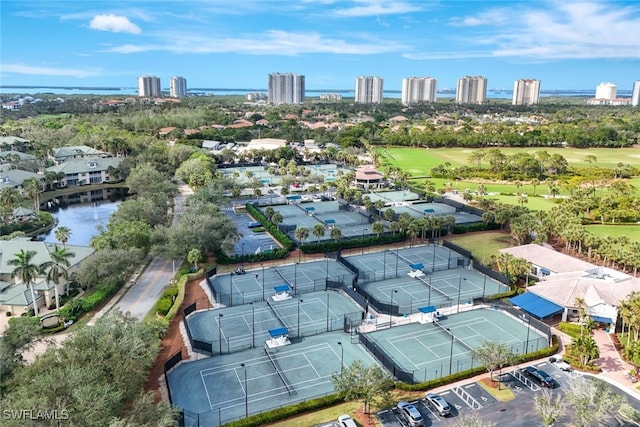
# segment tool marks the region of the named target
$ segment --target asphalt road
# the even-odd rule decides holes
[[[141,319],[150,311],[158,300],[165,288],[171,282],[173,275],[173,262],[171,261],[156,257],[150,263],[144,271],[138,278],[136,282],[115,305],[113,309],[119,310],[125,313],[129,313],[136,318]],[[176,268],[180,265],[176,262]]]

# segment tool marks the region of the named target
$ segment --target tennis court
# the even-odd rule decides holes
[[[406,201],[412,201],[421,199],[419,195],[410,191],[388,191],[386,192],[375,192],[371,193],[363,194],[363,198],[368,196],[370,200],[374,203],[378,200],[382,200],[386,203],[390,203]]]
[[[407,275],[381,281],[360,284],[359,289],[373,300],[398,307],[398,314],[408,314],[416,313],[419,307],[426,306],[434,306],[438,308],[471,303],[475,298],[507,292],[509,287],[476,271],[463,268],[456,269],[437,271],[431,274],[418,278],[413,278]]]
[[[331,375],[339,373],[342,366],[347,366],[356,360],[361,360],[367,367],[377,363],[358,343],[352,343],[349,335],[341,331],[306,338],[302,342],[269,350],[269,356],[262,347],[240,353],[225,355],[181,364],[168,373],[168,385],[174,404],[184,409],[186,426],[198,425],[217,426],[242,417],[333,393],[334,389],[330,379]]]
[[[367,227],[369,224],[368,218],[356,212],[340,211],[342,212],[337,212],[321,214],[314,215],[321,223],[328,224],[334,224],[339,227],[348,226],[361,225]]]
[[[428,272],[451,269],[461,265],[467,265],[469,260],[451,249],[436,245],[423,245],[410,248],[402,248],[358,255],[352,255],[345,258],[360,270],[359,283],[365,283],[404,276],[412,270],[412,265],[422,264],[421,270]]]
[[[288,283],[297,294],[325,290],[327,281],[346,283],[351,283],[354,277],[353,273],[341,264],[331,259],[326,258],[322,260],[271,267],[264,265],[261,269],[248,270],[245,274],[239,275],[229,273],[215,276],[210,279],[212,291],[217,302],[226,306],[232,306],[246,304],[253,302],[263,301],[275,294],[274,287]]]
[[[334,291],[323,291],[306,294],[299,297],[277,302],[256,302],[248,305],[196,312],[187,317],[186,321],[190,339],[209,344],[212,354],[221,354],[235,352],[262,346],[270,338],[269,330],[286,327],[290,338],[315,335],[343,329],[345,316],[353,321],[362,320],[363,310],[342,294]]]
[[[447,316],[438,323],[414,323],[365,334],[363,341],[370,350],[374,348],[374,353],[379,360],[388,360],[386,366],[393,363],[397,370],[412,377],[414,382],[420,382],[437,378],[481,366],[482,362],[473,356],[473,349],[477,348],[485,341],[503,342],[515,353],[522,354],[527,345],[529,353],[549,346],[549,338],[526,322],[502,311],[489,309],[477,309]]]

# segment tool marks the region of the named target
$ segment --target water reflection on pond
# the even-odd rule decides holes
[[[44,241],[48,242],[59,243],[55,236],[55,232],[59,226],[65,226],[69,229],[71,233],[67,244],[74,245],[89,246],[90,239],[98,234],[97,226],[101,225],[106,226],[109,221],[111,215],[117,208],[120,203],[122,198],[122,194],[115,196],[112,194],[101,196],[93,194],[89,200],[93,202],[73,203],[73,201],[86,199],[73,195],[62,200],[59,200],[63,203],[58,208],[54,208],[50,211],[58,220],[57,226],[44,236]]]

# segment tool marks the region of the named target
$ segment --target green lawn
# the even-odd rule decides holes
[[[543,197],[527,197],[528,202],[524,206],[531,210],[541,210],[545,211],[549,210],[557,204],[551,199],[547,199]],[[483,197],[490,199],[498,201],[498,203],[512,205],[518,205],[519,203],[517,196],[495,195],[488,195]]]
[[[402,168],[410,174],[416,176],[430,175],[430,171],[434,166],[448,162],[455,167],[469,164],[467,160],[469,155],[477,149],[463,148],[441,148],[433,149],[392,147],[394,148],[378,148],[379,152],[382,156],[381,162]],[[640,149],[630,148],[619,149],[593,148],[587,149],[535,147],[531,148],[500,148],[504,154],[510,156],[520,152],[534,153],[538,151],[545,151],[550,154],[560,154],[566,159],[570,166],[578,166],[587,167],[590,165],[585,160],[587,156],[592,155],[596,157],[597,161],[594,166],[613,168],[620,162],[640,167]]]
[[[640,241],[640,224],[626,224],[624,225],[587,225],[586,228],[587,230],[597,236],[603,237],[610,236],[628,236],[631,240]]]
[[[471,251],[474,257],[484,264],[491,264],[491,257],[499,255],[499,249],[507,248],[515,245],[509,234],[498,231],[486,231],[484,232],[468,233],[460,235],[455,235],[447,236],[445,240],[449,240],[453,243]]]
[[[355,419],[355,411],[362,408],[363,404],[360,402],[351,401],[345,403],[309,413],[296,417],[290,418],[280,422],[269,424],[270,427],[305,427],[320,424],[327,424],[332,421],[336,421],[339,416],[343,414],[347,414],[351,416]]]

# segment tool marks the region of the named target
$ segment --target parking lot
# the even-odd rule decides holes
[[[451,415],[443,417],[423,398],[411,402],[421,414],[424,420],[424,426],[456,426],[460,416],[473,413],[480,419],[501,426],[525,427],[542,425],[533,403],[535,395],[543,390],[536,383],[531,387],[505,371],[501,376],[503,386],[509,387],[515,394],[515,398],[507,402],[499,402],[488,393],[477,383],[472,383],[461,387],[462,390],[450,388],[437,393],[448,402],[451,408]],[[551,363],[545,361],[532,365],[544,371],[556,380],[558,387],[552,390],[552,394],[561,393],[568,389],[571,380],[580,376],[580,373],[563,371]],[[384,427],[405,427],[409,426],[396,409],[377,412],[376,416]],[[636,410],[640,410],[640,401],[619,389],[612,387],[614,392],[623,396]],[[562,421],[571,421],[566,417],[558,421],[558,425],[565,425]],[[498,376],[497,371],[494,375]]]

